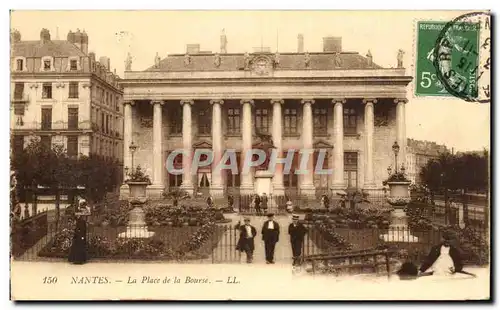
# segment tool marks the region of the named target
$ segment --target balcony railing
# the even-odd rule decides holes
[[[17,122],[14,124],[12,129],[19,130],[30,130],[53,131],[74,131],[87,130],[91,130],[91,124],[88,120],[76,123],[70,122],[54,122],[50,123],[34,122],[25,122],[21,123]]]

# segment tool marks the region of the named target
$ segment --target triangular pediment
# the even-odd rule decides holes
[[[196,149],[212,149],[212,144],[210,142],[206,141],[200,141],[198,142],[193,144],[193,148]]]
[[[321,140],[318,141],[317,141],[313,144],[313,148],[316,149],[326,149],[333,148],[334,146],[325,141]]]

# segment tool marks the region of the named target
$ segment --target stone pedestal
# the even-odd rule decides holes
[[[389,228],[389,232],[386,234],[380,236],[386,242],[418,242],[418,237],[412,236],[408,226],[408,219],[406,213],[403,209],[398,208],[391,212],[391,223]]]
[[[126,231],[119,234],[118,237],[121,238],[149,238],[153,236],[155,232],[149,232],[145,222],[145,213],[142,208],[142,204],[136,204],[134,209],[131,210],[129,214],[129,220]]]

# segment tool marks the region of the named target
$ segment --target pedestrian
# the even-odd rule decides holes
[[[253,259],[253,253],[255,248],[254,239],[257,233],[256,228],[250,224],[250,218],[245,217],[244,221],[244,225],[241,225],[241,221],[238,222],[235,228],[239,230],[240,234],[238,242],[236,248],[237,251],[244,252],[246,253],[246,259],[247,263],[252,263]]]
[[[279,241],[279,237],[280,229],[279,225],[273,218],[275,214],[267,213],[268,220],[264,222],[262,229],[262,239],[265,245],[265,249],[266,263],[269,264],[275,264],[274,258],[275,244]]]
[[[286,209],[288,213],[292,213],[294,208],[293,209],[293,204],[290,198],[287,198],[286,207]]]
[[[254,205],[257,215],[261,215],[262,214],[261,209],[261,200],[258,194],[257,193],[254,197]]]
[[[267,213],[268,205],[268,198],[266,194],[267,193],[263,193],[262,195],[261,202],[261,207],[263,214],[266,214]]]
[[[293,213],[292,218],[292,222],[288,228],[288,232],[290,236],[290,240],[292,249],[293,261],[293,266],[297,266],[301,264],[302,246],[303,246],[304,238],[307,232],[305,226],[301,223],[299,223],[299,216]]]
[[[72,243],[69,254],[68,261],[75,264],[82,264],[86,263],[87,259],[87,227],[86,216],[91,214],[85,200],[81,200],[79,203],[79,207],[75,213],[76,219],[76,223]]]
[[[456,247],[451,244],[452,239],[452,235],[448,232],[444,232],[442,238],[442,242],[437,245],[432,247],[427,257],[424,261],[420,268],[420,272],[423,273],[430,269],[431,269],[431,274],[436,275],[447,275],[462,271],[463,263],[461,258],[460,251]]]

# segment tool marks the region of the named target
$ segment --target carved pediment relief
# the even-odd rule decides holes
[[[200,141],[193,144],[193,149],[212,149],[212,144],[210,142],[206,141]]]
[[[272,73],[274,65],[274,61],[269,56],[265,55],[258,55],[253,58],[250,63],[250,70],[254,73],[258,75],[264,76],[265,75],[269,75]]]
[[[317,141],[313,144],[313,148],[316,149],[332,149],[334,147],[333,145],[326,142],[327,141],[320,140],[318,141]]]

